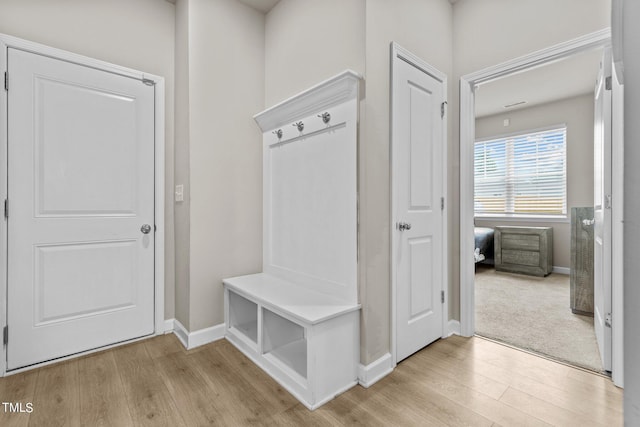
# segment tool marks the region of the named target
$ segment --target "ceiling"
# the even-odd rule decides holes
[[[261,12],[266,13],[270,11],[280,0],[239,0],[240,2],[245,4]]]
[[[486,83],[476,89],[476,117],[482,117],[516,110],[571,97],[589,93],[593,93],[601,59],[602,49],[581,53],[560,61]],[[505,106],[522,102],[527,102],[506,109]]]

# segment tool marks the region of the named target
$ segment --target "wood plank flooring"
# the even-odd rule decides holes
[[[185,350],[173,334],[154,338],[0,379],[0,402],[33,403],[32,413],[8,413],[0,405],[0,426],[241,426],[245,425],[322,426],[344,425],[381,426],[399,425],[444,426],[618,426],[623,425],[622,392],[609,379],[589,372],[573,368],[477,337],[471,338],[453,337],[438,341],[400,363],[392,373],[368,389],[356,386],[312,413],[224,339],[189,351]]]

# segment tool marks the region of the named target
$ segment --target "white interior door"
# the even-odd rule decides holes
[[[400,361],[442,336],[443,332],[443,303],[440,292],[444,289],[443,276],[443,208],[440,203],[443,192],[443,178],[444,122],[441,111],[444,99],[444,82],[399,58],[394,58],[393,79],[393,172],[394,215],[395,227],[393,244],[396,278],[396,361]]]
[[[612,74],[610,50],[605,50],[601,64],[595,92],[594,129],[594,285],[594,324],[597,341],[604,369],[610,372],[612,364],[612,336],[611,323],[612,301],[612,272],[611,268],[612,232],[611,198],[612,190],[612,174],[611,163],[612,159],[611,144],[612,129],[611,120],[611,78]]]
[[[154,89],[138,80],[11,48],[8,52],[8,301],[8,325],[7,366],[9,370],[150,334],[154,332]]]

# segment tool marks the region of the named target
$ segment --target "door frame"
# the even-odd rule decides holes
[[[611,46],[611,29],[605,29],[588,34],[476,72],[465,75],[460,78],[460,263],[459,267],[460,287],[460,320],[462,336],[473,336],[475,332],[475,312],[473,246],[474,211],[473,146],[475,138],[475,87],[502,77],[515,74],[558,61],[580,52]],[[613,358],[612,378],[615,384],[621,386],[622,382],[622,341],[614,338],[621,336],[614,331],[611,332],[614,339],[612,344]],[[617,313],[616,317],[622,319],[622,300],[623,284],[619,280],[612,284],[613,311]],[[622,228],[614,225],[612,237],[616,243],[622,241]],[[623,148],[622,137],[612,141],[612,150],[619,154]],[[622,170],[621,156],[613,154],[613,171]],[[621,174],[613,173],[612,184],[614,188],[622,188]],[[621,272],[615,272],[621,267],[615,262],[612,266],[613,277],[621,277]],[[620,213],[612,217],[622,219]]]
[[[397,146],[394,142],[394,113],[397,109],[394,100],[395,77],[397,73],[395,70],[400,61],[406,62],[439,81],[443,84],[443,93],[445,101],[448,97],[447,86],[447,75],[441,72],[395,42],[391,42],[390,49],[391,53],[390,68],[390,125],[389,129],[390,145],[390,184],[391,208],[390,217],[391,221],[389,226],[390,238],[391,266],[390,270],[391,292],[391,361],[394,368],[397,364],[397,347],[396,338],[397,316],[396,310],[397,292],[396,269],[397,271],[397,255],[395,249],[395,225],[398,219],[395,185],[396,180],[393,173],[398,170],[397,159]],[[445,295],[445,301],[442,305],[442,330],[441,337],[448,337],[448,306],[449,302],[448,281],[448,210],[446,202],[442,211],[443,224],[442,247],[442,275],[441,290]],[[448,148],[447,139],[447,116],[446,111],[443,118],[442,151],[442,164],[447,166],[447,152]],[[442,193],[446,200],[448,183],[447,178],[447,169],[445,166],[442,170]]]
[[[164,263],[165,227],[164,211],[165,159],[165,85],[163,77],[138,71],[44,45],[0,33],[0,75],[7,71],[7,60],[8,48],[13,48],[45,56],[139,80],[149,80],[154,82],[155,99],[154,104],[154,135],[154,221],[156,227],[154,253],[154,335],[164,334]],[[3,82],[0,92],[0,202],[7,198],[8,162],[7,149],[8,145],[7,122],[8,97]],[[7,325],[7,312],[8,308],[7,291],[8,224],[4,219],[0,224],[0,331]],[[25,368],[6,372],[7,346],[3,344],[0,356],[0,377],[56,362],[76,355],[64,357],[48,362],[44,362]],[[105,349],[108,346],[81,353],[86,354]]]

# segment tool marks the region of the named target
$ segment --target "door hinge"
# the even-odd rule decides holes
[[[611,209],[612,205],[612,196],[610,195],[606,195],[604,201],[605,209]]]
[[[611,313],[607,313],[605,317],[604,323],[606,327],[611,328],[612,324],[611,323]]]
[[[4,85],[5,91],[8,91],[8,73],[6,70],[4,73]]]
[[[448,104],[447,101],[445,101],[441,103],[441,118],[444,118],[445,112],[445,105]]]
[[[8,219],[9,214],[8,199],[5,199],[4,202],[4,215],[5,219]]]
[[[3,329],[3,343],[5,346],[8,342],[8,325],[5,325]]]
[[[612,88],[612,76],[609,76],[605,78],[605,89],[607,90],[611,90]]]
[[[444,210],[445,206],[445,198],[443,197],[441,197],[441,210]]]
[[[445,299],[445,293],[443,289],[441,292],[441,303],[443,303],[444,305]]]

